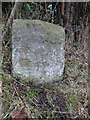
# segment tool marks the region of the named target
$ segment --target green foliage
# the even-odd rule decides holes
[[[32,98],[33,98],[37,96],[38,94],[38,90],[34,88],[35,89],[31,89],[31,90],[26,92],[25,94],[26,98],[29,98],[27,99]]]
[[[6,73],[2,74],[2,81],[4,85],[6,85],[10,84],[11,80],[11,78],[9,74],[4,74]]]
[[[26,19],[40,19],[46,21],[50,21],[52,14],[52,6],[50,5],[47,6],[47,8],[43,8],[43,6],[39,3],[25,3],[23,4],[22,2],[21,9],[21,18]]]
[[[72,94],[68,94],[67,97],[67,108],[72,115],[75,114],[77,107],[76,95]]]
[[[4,90],[4,94],[3,101],[4,102],[8,104],[10,104],[11,96],[9,90]]]

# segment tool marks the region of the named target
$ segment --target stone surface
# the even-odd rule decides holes
[[[49,23],[38,20],[14,20],[12,32],[12,71],[14,76],[18,76],[22,78],[28,78],[26,79],[37,81],[41,83],[44,82],[48,82],[57,80],[61,80],[60,79],[63,73],[64,65],[64,51],[65,37],[65,33],[63,28],[59,26]]]

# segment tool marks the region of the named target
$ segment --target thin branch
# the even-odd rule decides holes
[[[12,25],[13,19],[15,15],[17,9],[20,3],[19,4],[18,0],[16,0],[13,8],[7,22],[5,26],[4,24],[3,30],[6,28],[8,28]],[[3,33],[2,31],[2,38],[6,35],[7,31],[6,29]]]

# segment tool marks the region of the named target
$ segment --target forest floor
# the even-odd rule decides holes
[[[2,110],[2,117],[5,118],[11,117],[14,118],[18,117],[18,116],[23,118],[23,117],[27,116],[30,118],[42,118],[46,119],[51,118],[58,118],[62,120],[71,119],[69,118],[75,119],[79,117],[79,118],[84,119],[82,118],[87,118],[88,114],[88,108],[87,110],[88,102],[87,98],[88,96],[88,82],[87,84],[88,76],[88,69],[87,40],[87,34],[85,34],[85,30],[87,31],[88,30],[84,29],[82,31],[81,29],[82,39],[78,34],[78,42],[74,43],[74,32],[70,31],[66,36],[65,53],[65,65],[64,76],[62,81],[52,82],[54,83],[47,84],[41,85],[43,84],[38,85],[31,82],[28,82],[22,81],[20,79],[12,77],[11,75],[3,73],[2,77],[3,83],[2,88],[3,94],[2,105],[3,103]]]

